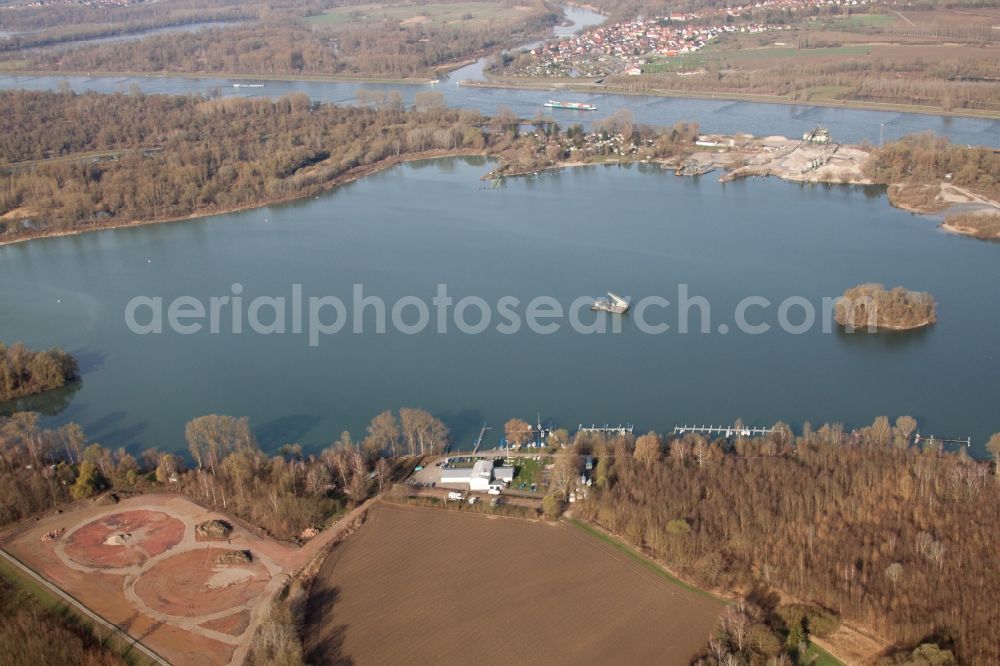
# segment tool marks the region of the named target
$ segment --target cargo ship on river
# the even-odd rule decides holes
[[[574,102],[547,100],[543,105],[550,108],[576,110],[594,111],[598,109],[594,104]]]

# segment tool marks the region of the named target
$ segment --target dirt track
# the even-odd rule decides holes
[[[712,600],[670,584],[611,547],[563,522],[557,525],[385,504],[376,507],[364,527],[333,550],[314,582],[307,609],[306,650],[312,663],[341,663],[348,659],[357,664],[560,663],[685,664],[706,642],[722,607]]]

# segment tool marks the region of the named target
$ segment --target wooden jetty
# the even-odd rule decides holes
[[[487,426],[485,421],[477,438],[474,446],[473,455],[477,454],[482,444],[484,437],[485,433],[493,428]]]

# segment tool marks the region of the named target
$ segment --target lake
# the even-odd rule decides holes
[[[680,178],[655,168],[585,167],[509,181],[499,189],[484,189],[479,177],[491,167],[484,159],[446,159],[401,165],[311,200],[183,222],[39,240],[0,248],[0,302],[4,341],[21,340],[34,347],[62,346],[80,357],[85,376],[79,386],[25,405],[47,410],[49,425],[74,420],[104,446],[182,450],[184,422],[207,412],[247,415],[266,449],[297,441],[311,450],[329,444],[346,428],[359,438],[368,420],[381,409],[418,405],[445,419],[460,445],[468,446],[484,420],[493,425],[492,442],[508,417],[541,418],[572,430],[579,424],[631,421],[642,431],[693,422],[723,424],[741,416],[748,424],[842,421],[849,427],[864,425],[880,414],[913,414],[925,435],[973,437],[976,452],[996,429],[996,397],[1000,392],[1000,310],[994,286],[1000,282],[998,246],[940,232],[934,221],[891,208],[880,189],[792,184],[771,179],[719,184],[714,177]],[[710,332],[642,334],[635,313],[623,320],[620,334],[579,334],[565,324],[554,334],[497,332],[498,317],[478,336],[459,332],[374,333],[374,312],[361,317],[367,332],[324,335],[313,348],[304,334],[209,333],[136,335],[125,325],[125,307],[133,297],[231,296],[233,283],[241,283],[245,301],[260,296],[287,296],[298,283],[305,294],[350,300],[354,283],[391,305],[407,295],[430,301],[441,283],[455,299],[477,295],[490,304],[510,295],[525,303],[549,295],[568,308],[575,298],[615,291],[637,299],[657,294],[675,302],[680,284],[711,303]],[[930,291],[939,301],[939,324],[925,331],[890,335],[825,333],[818,327],[799,335],[778,331],[776,304],[796,295],[815,303],[866,280]],[[775,305],[753,310],[753,323],[770,322],[773,331],[755,336],[736,331],[734,312],[741,298],[764,296]],[[650,308],[645,318],[677,324],[669,309]],[[477,310],[469,309],[465,321],[477,322]]]

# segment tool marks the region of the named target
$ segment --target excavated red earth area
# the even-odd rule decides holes
[[[244,610],[237,613],[218,619],[205,622],[200,625],[204,628],[235,636],[239,636],[245,631],[249,624],[251,618],[249,610]]]
[[[135,593],[152,610],[172,615],[192,617],[215,613],[240,606],[254,600],[263,591],[270,576],[264,566],[258,562],[231,564],[218,564],[219,557],[230,551],[214,548],[207,548],[182,553],[163,560],[142,574],[135,584]]]
[[[111,514],[88,523],[70,535],[65,548],[66,555],[75,562],[87,566],[112,569],[141,564],[150,558],[160,554],[177,545],[182,540],[185,528],[182,522],[162,512],[143,510],[137,510]],[[127,535],[123,545],[107,544],[108,539],[120,534]]]

